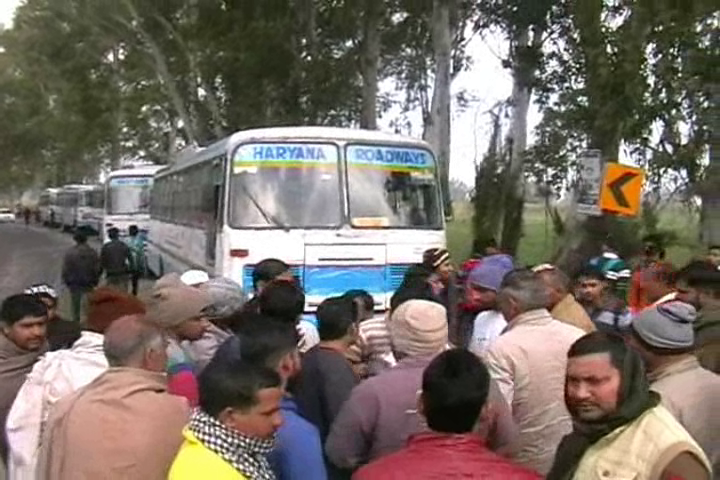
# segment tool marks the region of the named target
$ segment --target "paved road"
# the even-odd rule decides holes
[[[73,244],[71,236],[37,226],[26,227],[21,223],[15,224],[0,224],[0,299],[12,294],[21,292],[24,288],[34,283],[46,282],[59,288],[62,259],[64,252]]]

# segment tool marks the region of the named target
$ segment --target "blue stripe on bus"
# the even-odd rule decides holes
[[[379,295],[393,292],[399,287],[410,264],[395,264],[383,266],[320,266],[316,265],[296,266],[292,267],[293,274],[299,281],[301,286],[307,295],[324,297],[338,295],[352,289],[361,289],[373,294]],[[245,291],[252,294],[252,275],[255,265],[246,265],[243,269],[243,284]]]

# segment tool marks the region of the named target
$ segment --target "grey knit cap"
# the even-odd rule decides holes
[[[694,347],[694,335],[693,324],[696,320],[697,313],[694,307],[684,302],[674,301],[646,308],[633,319],[632,327],[636,334],[648,344],[657,348],[683,350]]]
[[[200,289],[205,292],[210,298],[212,303],[210,307],[206,310],[209,317],[216,318],[223,318],[228,316],[242,308],[246,300],[245,295],[241,286],[233,280],[223,277],[215,277],[200,286]]]

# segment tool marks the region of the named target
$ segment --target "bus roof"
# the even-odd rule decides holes
[[[276,141],[336,140],[345,139],[350,141],[374,143],[411,144],[432,150],[431,146],[424,140],[406,136],[373,130],[335,127],[300,126],[293,126],[289,127],[275,127],[254,129],[239,131],[205,147],[190,147],[176,152],[174,160],[169,166],[167,173],[196,164],[224,153],[229,154],[231,148],[240,143],[259,141],[269,142]]]
[[[330,140],[340,138],[346,138],[358,141],[400,143],[424,143],[427,148],[431,147],[421,139],[390,133],[373,130],[333,127],[300,126],[298,127],[276,127],[246,130],[237,132],[231,135],[230,139],[232,144],[255,140],[274,138],[280,140],[326,139]]]
[[[69,184],[63,186],[58,189],[59,191],[70,190],[90,190],[100,188],[102,188],[102,186],[97,184],[90,185],[86,184]]]
[[[120,176],[152,176],[158,171],[166,167],[166,165],[144,165],[140,166],[123,168],[110,172],[106,177],[109,178]]]

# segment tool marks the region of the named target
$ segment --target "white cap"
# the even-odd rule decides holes
[[[199,270],[188,270],[180,276],[180,280],[185,284],[189,286],[197,286],[209,282],[209,275],[205,271]]]

